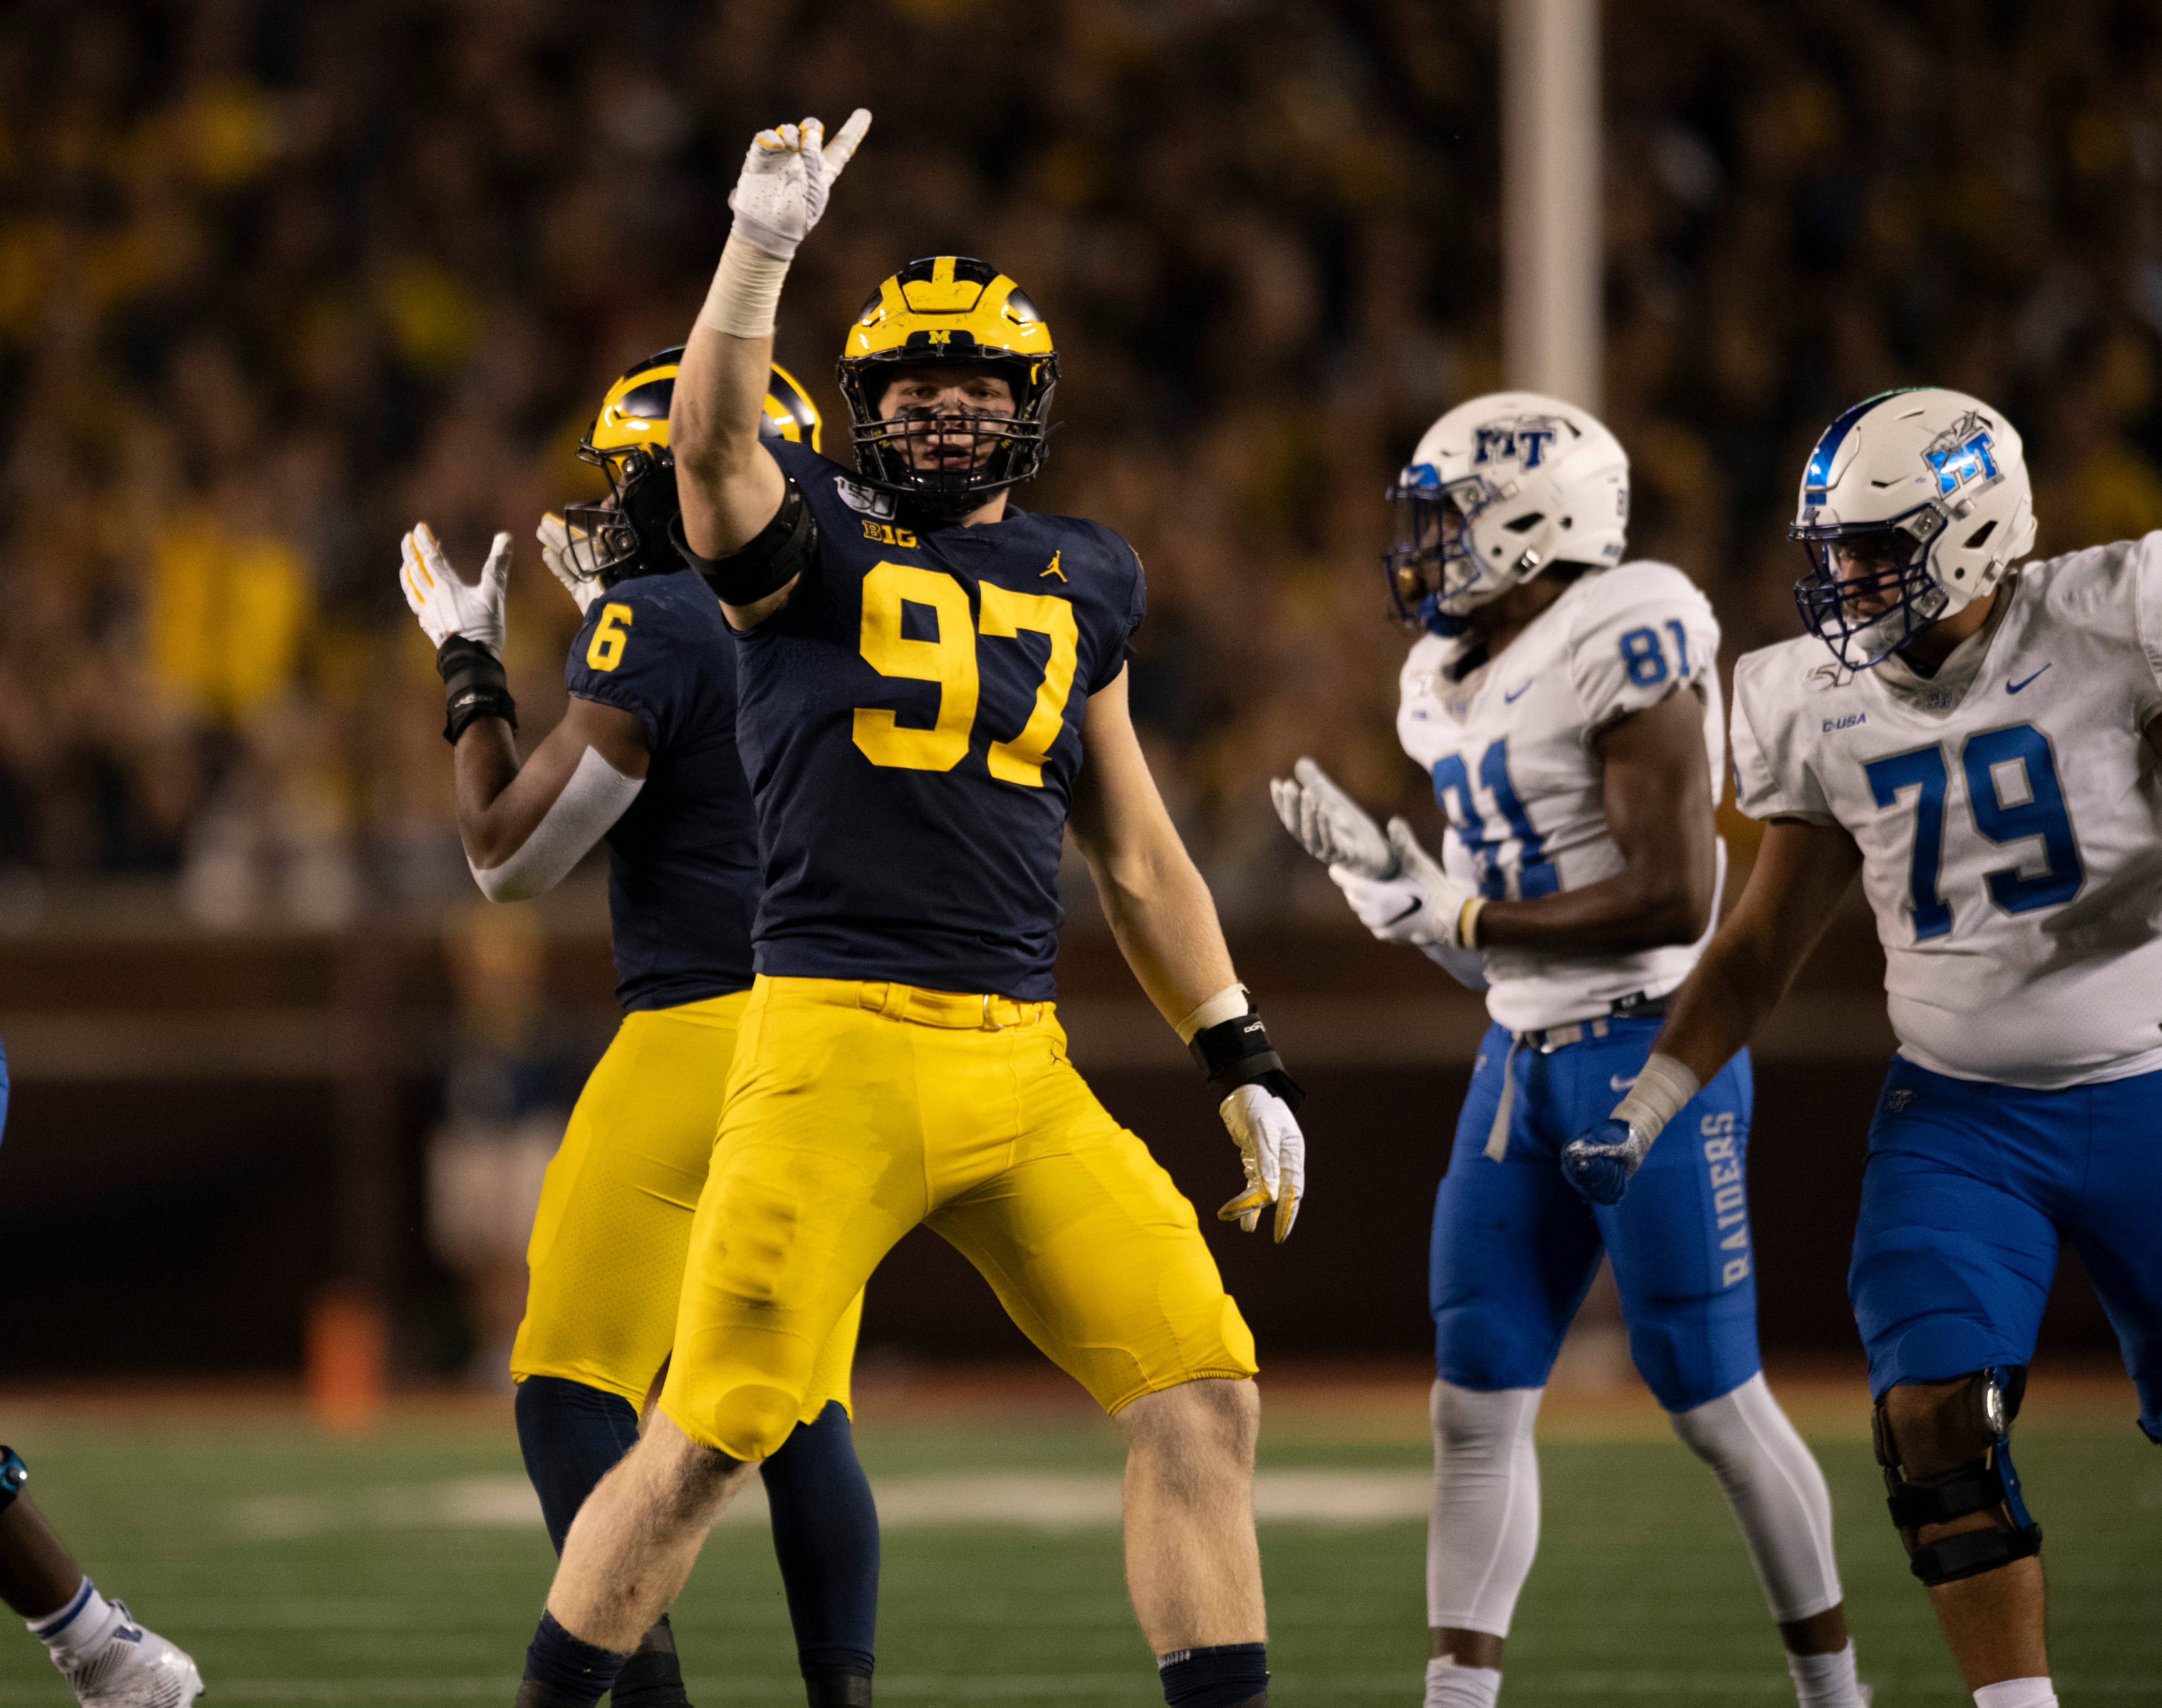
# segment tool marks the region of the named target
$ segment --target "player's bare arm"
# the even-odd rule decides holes
[[[1707,1080],[1745,1044],[1783,996],[1825,930],[1861,865],[1861,853],[1844,828],[1786,818],[1768,824],[1749,880],[1736,909],[1715,935],[1701,963],[1669,1002],[1668,1017],[1653,1047],[1681,1063],[1700,1080]]]
[[[1090,699],[1083,733],[1084,763],[1078,779],[1070,823],[1121,952],[1158,1011],[1173,1027],[1208,999],[1236,981],[1211,896],[1167,813],[1136,736],[1129,711],[1128,671],[1123,672]]]
[[[562,719],[521,764],[512,726],[500,718],[479,718],[462,733],[455,749],[457,817],[467,859],[478,873],[494,872],[517,856],[557,806],[590,753],[619,776],[640,781],[646,776],[650,762],[645,726],[634,714],[617,708],[573,697]]]
[[[1601,1126],[1566,1147],[1563,1168],[1574,1184],[1595,1203],[1616,1203],[1666,1123],[1745,1044],[1788,990],[1860,868],[1862,858],[1851,837],[1838,826],[1785,818],[1769,823],[1743,897],[1715,936],[1698,966],[1670,1000],[1668,1016],[1636,1085]]]
[[[671,404],[671,441],[676,462],[685,542],[702,559],[734,561],[716,584],[729,620],[739,631],[755,627],[783,603],[797,571],[794,558],[780,549],[796,542],[788,486],[779,467],[759,444],[759,430],[770,370],[775,316],[781,291],[797,247],[823,212],[832,186],[870,127],[870,114],[859,108],[829,144],[817,118],[762,132],[754,139],[730,202],[735,218],[708,298],[687,344]]]
[[[1704,755],[1703,708],[1695,692],[1683,688],[1654,707],[1622,718],[1594,739],[1605,768],[1603,804],[1609,831],[1627,862],[1623,872],[1591,885],[1530,900],[1491,900],[1480,915],[1479,946],[1606,954],[1695,942],[1710,922],[1718,878],[1714,807]]]
[[[1091,697],[1083,731],[1084,765],[1077,778],[1069,823],[1122,953],[1155,1005],[1197,1056],[1222,1096],[1220,1112],[1242,1155],[1248,1188],[1219,1209],[1218,1214],[1252,1232],[1266,1204],[1276,1204],[1272,1236],[1280,1243],[1291,1232],[1304,1196],[1304,1140],[1293,1115],[1301,1094],[1282,1069],[1236,976],[1211,897],[1163,806],[1131,721],[1127,671]]]
[[[649,765],[644,725],[631,713],[576,698],[562,721],[522,766],[515,748],[516,711],[501,664],[510,536],[498,534],[477,584],[464,582],[426,525],[422,522],[403,541],[400,586],[423,630],[435,644],[446,695],[446,734],[456,753],[456,804],[461,836],[476,881],[492,901],[524,901],[552,888],[598,844],[639,793]]]

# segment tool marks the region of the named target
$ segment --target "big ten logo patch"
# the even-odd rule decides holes
[[[1705,1115],[1700,1121],[1703,1157],[1708,1167],[1720,1251],[1734,1254],[1723,1260],[1721,1288],[1731,1288],[1750,1274],[1749,1240],[1742,1161],[1737,1154],[1736,1115],[1731,1110]]]
[[[865,539],[873,541],[901,547],[912,548],[917,546],[917,538],[914,533],[906,529],[867,519],[861,524]]]

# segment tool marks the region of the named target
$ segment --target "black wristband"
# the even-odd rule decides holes
[[[517,729],[515,702],[508,689],[506,675],[499,660],[478,641],[454,635],[439,646],[436,663],[446,692],[446,739],[454,745],[468,725],[483,718],[498,717]]]
[[[1295,1112],[1303,1100],[1303,1089],[1289,1076],[1279,1055],[1271,1044],[1258,1012],[1250,1009],[1246,1015],[1223,1021],[1197,1032],[1188,1047],[1219,1101],[1241,1084],[1258,1084],[1282,1099]]]
[[[759,534],[735,551],[718,558],[705,558],[690,550],[679,515],[670,523],[670,541],[723,603],[739,608],[752,604],[783,588],[813,564],[820,540],[816,517],[793,476],[785,476],[785,494],[775,516]]]

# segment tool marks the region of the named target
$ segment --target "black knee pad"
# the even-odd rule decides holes
[[[1910,1570],[1925,1585],[1935,1586],[1989,1572],[2039,1553],[2043,1533],[2027,1512],[2009,1451],[2008,1432],[2024,1395],[2025,1366],[1992,1366],[1968,1377],[1967,1397],[1974,1428],[1991,1443],[1982,1456],[1937,1477],[1910,1479],[1903,1470],[1883,1398],[1877,1401],[1872,1415],[1872,1439],[1879,1465],[1883,1467],[1892,1519],[1910,1557]],[[2003,1526],[1958,1533],[1923,1544],[1919,1540],[1919,1528],[1952,1521],[1979,1512],[2000,1514]]]
[[[13,1504],[27,1481],[27,1466],[18,1453],[11,1447],[0,1444],[0,1511],[4,1511]]]

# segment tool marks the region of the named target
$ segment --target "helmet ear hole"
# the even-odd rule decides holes
[[[1991,518],[1964,542],[1966,550],[1977,549],[1987,541],[1998,526],[1998,519]]]
[[[1543,513],[1533,513],[1512,520],[1505,525],[1507,530],[1520,535],[1526,534],[1545,520]]]

